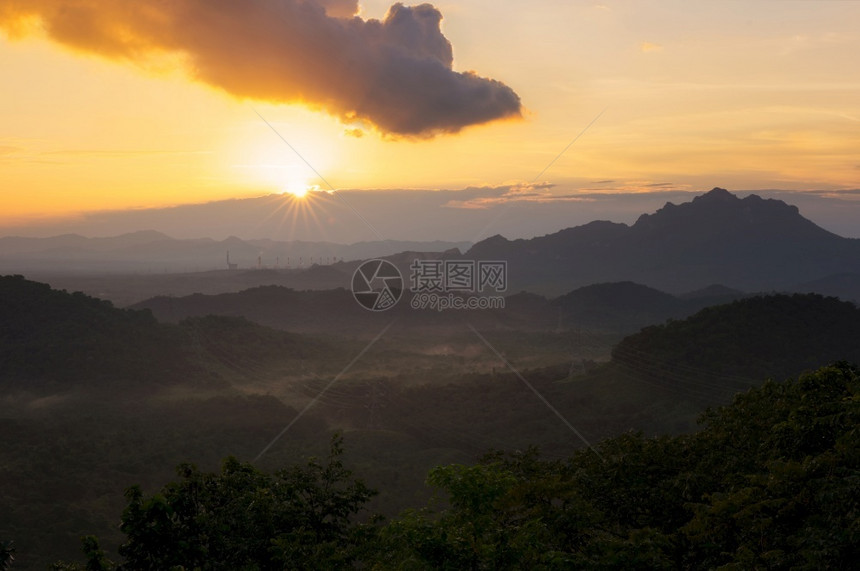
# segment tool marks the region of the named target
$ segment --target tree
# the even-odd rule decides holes
[[[384,526],[355,523],[355,517],[373,493],[341,464],[342,439],[335,435],[328,459],[267,474],[233,458],[226,459],[219,474],[202,473],[191,465],[179,466],[179,479],[148,498],[138,487],[129,488],[121,526],[128,539],[119,552],[126,558],[120,569],[325,569],[355,566],[382,570],[467,569],[650,569],[853,568],[860,557],[860,370],[839,362],[791,381],[767,384],[737,396],[730,405],[706,412],[698,434],[649,438],[635,432],[602,441],[595,450],[584,448],[565,460],[542,460],[535,451],[489,454],[476,464],[439,466],[426,479],[437,491],[436,503],[408,512]],[[88,571],[112,570],[94,537],[84,541]],[[84,571],[80,566],[66,566],[57,571]]]
[[[860,556],[860,371],[842,362],[791,381],[767,384],[737,396],[732,404],[703,415],[704,429],[695,434],[649,438],[633,433],[605,440],[598,445],[599,456],[586,448],[564,462],[540,460],[535,452],[490,455],[477,465],[454,465],[435,468],[427,479],[447,500],[449,506],[438,512],[429,507],[408,512],[382,529],[375,565],[380,569],[502,569],[543,568],[653,569],[852,568]]]
[[[337,434],[332,439],[329,457],[324,464],[312,459],[304,466],[294,466],[269,475],[231,457],[224,460],[220,474],[202,473],[190,464],[178,467],[181,480],[167,485],[160,493],[147,498],[137,486],[127,491],[128,505],[122,519],[121,529],[127,536],[127,542],[119,549],[129,567],[136,569],[168,569],[175,566],[208,569],[292,569],[320,568],[350,563],[356,554],[354,536],[360,531],[353,518],[375,493],[358,480],[341,464],[342,438]]]
[[[712,474],[716,481],[695,507],[695,516],[680,529],[692,546],[689,556],[699,569],[723,566],[736,569],[760,567],[799,568],[851,568],[860,557],[860,389],[860,371],[845,363],[838,363],[785,383],[770,383],[737,397],[732,405],[706,414],[706,428],[698,438],[703,458],[698,470]]]
[[[251,465],[230,457],[223,461],[220,473],[206,473],[187,463],[176,468],[180,480],[168,484],[151,496],[146,496],[138,485],[126,490],[127,504],[119,527],[127,539],[118,551],[125,561],[118,566],[106,560],[95,537],[85,537],[83,541],[87,562],[86,567],[62,563],[55,565],[57,571],[107,571],[111,569],[156,570],[181,569],[221,569],[240,570],[323,569],[351,565],[358,555],[358,544],[372,534],[372,527],[356,523],[355,517],[375,493],[343,466],[340,458],[343,452],[342,437],[334,435],[328,457],[323,463],[312,458],[304,466],[295,466],[267,475]]]
[[[15,550],[12,541],[5,541],[0,544],[0,571],[5,571],[11,568],[12,564],[14,561],[14,554]]]
[[[116,564],[106,558],[104,551],[100,547],[98,538],[92,535],[81,537],[82,546],[82,550],[86,558],[86,562],[83,566],[75,563],[58,562],[51,566],[51,571],[112,571],[118,568]]]

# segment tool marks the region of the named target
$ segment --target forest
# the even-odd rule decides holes
[[[117,552],[123,563],[113,564],[94,535],[82,538],[85,562],[54,564],[56,570],[127,569],[324,569],[351,567],[370,569],[656,569],[849,568],[860,556],[860,371],[844,362],[783,382],[770,381],[735,397],[731,404],[708,411],[700,419],[703,429],[687,435],[652,437],[633,432],[610,438],[561,460],[543,460],[536,449],[507,453],[489,452],[478,463],[438,465],[427,474],[427,483],[437,492],[432,499],[389,520],[364,510],[374,491],[342,463],[344,437],[334,435],[328,456],[267,473],[233,457],[224,458],[219,472],[204,472],[187,463],[177,466],[176,479],[150,495],[134,485],[126,490],[120,528],[125,537]]]
[[[0,279],[0,434],[0,542],[4,566],[14,569],[257,569],[354,567],[383,569],[596,568],[841,568],[856,557],[858,486],[857,391],[860,338],[860,311],[852,304],[814,294],[751,296],[625,336],[578,327],[562,330],[483,329],[480,334],[505,357],[503,362],[467,329],[401,329],[377,343],[346,374],[339,374],[367,343],[348,335],[297,333],[264,327],[239,316],[188,317],[176,324],[160,323],[146,310],[118,309],[106,302],[9,275]],[[524,379],[571,424],[566,427],[524,383]]]

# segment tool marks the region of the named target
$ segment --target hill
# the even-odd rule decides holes
[[[349,291],[343,289],[298,291],[285,287],[270,285],[246,289],[240,292],[211,295],[196,294],[176,298],[160,296],[132,306],[134,308],[151,310],[160,320],[176,323],[190,317],[202,317],[207,315],[240,316],[259,324],[284,330],[311,332],[344,331],[361,331],[365,328],[384,323],[378,315],[364,309],[356,303]]]
[[[507,259],[511,272],[510,280],[514,288],[553,294],[597,282],[632,281],[674,293],[695,290],[717,283],[745,291],[786,290],[798,284],[836,274],[860,271],[860,240],[843,238],[824,230],[799,214],[798,209],[783,202],[751,195],[742,199],[724,189],[716,188],[688,203],[677,205],[669,203],[653,214],[643,214],[632,226],[599,221],[533,239],[510,241],[497,235],[474,245],[466,255],[472,259]]]
[[[146,384],[163,385],[194,375],[197,370],[188,357],[188,344],[181,329],[158,323],[149,311],[119,310],[107,302],[76,293],[53,290],[47,285],[29,281],[20,276],[1,276],[0,281],[0,385],[6,390],[17,389],[37,392],[82,386],[111,385],[116,389],[129,389]]]
[[[208,238],[176,239],[157,231],[141,231],[108,237],[86,237],[75,233],[43,238],[0,236],[0,267],[6,272],[25,272],[29,274],[107,273],[114,274],[125,272],[151,273],[205,271],[228,269],[227,256],[241,270],[268,268],[309,268],[315,264],[329,265],[341,260],[358,260],[392,255],[405,251],[438,252],[454,249],[466,249],[471,245],[467,242],[386,240],[366,241],[347,244],[319,241],[282,241],[267,239],[242,239],[232,236],[222,240]]]
[[[397,306],[383,313],[368,312],[357,304],[348,290],[343,289],[299,291],[281,286],[263,286],[232,293],[213,295],[196,294],[178,297],[160,296],[135,304],[133,308],[150,310],[160,321],[178,322],[185,318],[212,315],[240,316],[266,326],[296,332],[323,333],[334,331],[363,335],[377,330],[396,317],[400,329],[440,328],[462,330],[466,320],[476,327],[526,331],[559,331],[579,329],[627,334],[646,326],[674,318],[683,318],[709,305],[733,300],[746,294],[720,287],[684,299],[632,282],[594,284],[576,289],[562,296],[551,299],[524,291],[506,296],[504,307],[477,311],[437,311],[431,307],[412,308],[412,293],[407,291]]]
[[[597,284],[552,301],[529,292],[509,296],[512,312],[499,314],[507,321],[474,321],[482,337],[467,329],[461,312],[429,313],[421,318],[459,327],[459,333],[421,329],[411,348],[394,328],[365,353],[367,342],[343,336],[354,331],[332,319],[354,308],[364,320],[380,317],[357,306],[348,291],[300,292],[272,286],[226,296],[197,296],[174,301],[174,324],[159,324],[148,311],[122,310],[83,295],[57,291],[19,277],[0,278],[0,324],[3,367],[0,430],[7,437],[0,451],[0,539],[13,538],[30,565],[76,555],[81,534],[97,532],[112,544],[119,541],[115,515],[122,510],[122,488],[135,480],[149,490],[169,478],[173,465],[188,460],[210,470],[227,454],[253,459],[279,434],[283,435],[259,462],[261,468],[273,470],[319,451],[333,429],[345,430],[350,446],[349,460],[383,493],[372,506],[389,516],[424,501],[430,493],[423,484],[428,467],[471,461],[489,449],[521,451],[538,444],[549,458],[566,458],[584,445],[569,425],[591,443],[635,429],[650,435],[695,431],[695,419],[705,407],[721,405],[769,377],[782,378],[836,359],[858,359],[860,319],[854,305],[815,295],[755,297],[704,310],[691,317],[642,330],[618,343],[609,362],[599,364],[581,351],[615,338],[572,329],[556,331],[560,312],[600,307],[617,315],[640,315],[649,307],[673,310],[688,301],[633,283]],[[239,315],[205,316],[214,309],[239,309],[248,301],[260,317],[285,315],[308,330],[326,307],[322,325],[339,335],[311,336],[269,329]],[[50,398],[78,387],[92,389],[73,403]],[[696,300],[732,293],[718,287],[695,293]],[[529,316],[540,316],[541,332],[521,328]],[[373,328],[356,335],[375,334],[394,317],[386,314]],[[402,318],[406,320],[421,313],[404,306]],[[16,397],[16,392],[37,390],[30,398]],[[546,403],[570,423],[562,422]]]
[[[0,276],[0,389],[6,395],[19,391],[40,395],[82,389],[98,391],[151,392],[179,384],[189,383],[201,388],[214,384],[223,388],[228,381],[235,381],[236,372],[288,366],[305,359],[325,362],[320,355],[332,353],[331,344],[282,331],[275,331],[241,318],[207,317],[187,320],[178,325],[159,323],[149,310],[117,309],[109,302],[84,295],[51,289],[48,285],[27,280],[21,276]]]
[[[29,277],[63,288],[81,290],[124,306],[158,296],[230,293],[257,286],[278,285],[298,290],[346,288],[362,259],[383,256],[397,265],[405,279],[410,275],[410,266],[415,259],[505,260],[508,268],[508,292],[527,291],[552,298],[592,284],[632,282],[677,295],[694,292],[689,298],[711,297],[709,304],[730,300],[733,291],[771,291],[814,292],[851,299],[860,299],[860,239],[843,238],[821,228],[802,216],[797,208],[780,201],[752,195],[741,198],[723,189],[716,188],[683,204],[668,203],[654,213],[643,214],[632,226],[600,220],[531,239],[510,240],[497,235],[475,244],[464,254],[465,243],[388,241],[364,242],[348,245],[314,242],[226,239],[176,240],[156,232],[142,232],[110,238],[85,238],[76,234],[42,239],[0,237],[0,267],[25,271]],[[228,272],[226,253],[239,268]],[[725,290],[707,290],[720,283]]]
[[[758,296],[739,300],[725,305],[706,308],[685,320],[647,327],[640,332],[625,338],[612,351],[612,363],[635,370],[652,380],[672,384],[674,379],[689,378],[691,383],[704,383],[714,377],[759,379],[770,377],[779,380],[811,370],[837,360],[860,362],[860,310],[854,304],[814,294]]]
[[[797,285],[791,289],[798,293],[815,292],[827,296],[839,297],[841,299],[860,303],[860,274],[854,273],[840,273]]]
[[[595,284],[576,289],[569,293],[552,300],[552,305],[558,308],[565,323],[572,327],[631,333],[645,326],[664,322],[668,319],[678,319],[692,314],[704,307],[733,300],[746,295],[741,292],[715,286],[711,289],[680,296],[676,296],[639,284],[627,281],[622,282]]]

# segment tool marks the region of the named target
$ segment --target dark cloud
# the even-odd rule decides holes
[[[395,3],[383,20],[355,18],[356,0],[164,0],[141,2],[121,0],[3,0],[0,10],[0,26],[12,34],[22,34],[22,23],[36,18],[51,38],[70,47],[116,59],[139,61],[161,54],[184,54],[192,77],[240,97],[284,103],[305,103],[349,121],[361,121],[375,125],[384,134],[425,137],[441,133],[454,133],[467,126],[522,115],[518,94],[501,82],[469,72],[454,72],[452,46],[440,30],[441,13],[429,3],[411,7]]]
[[[359,10],[359,4],[357,0],[317,0],[317,2],[325,8],[326,14],[333,17],[348,18],[355,16]]]

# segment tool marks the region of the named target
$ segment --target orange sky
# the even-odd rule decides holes
[[[648,190],[653,183],[676,189],[847,189],[860,187],[860,32],[860,2],[581,2],[539,1],[528,3],[484,0],[438,3],[444,35],[453,47],[453,62],[439,83],[453,92],[479,81],[498,91],[488,112],[486,102],[436,118],[434,108],[392,99],[368,103],[369,97],[395,97],[412,68],[386,82],[361,68],[344,84],[338,76],[327,83],[325,63],[345,57],[325,42],[276,46],[279,54],[306,67],[288,68],[289,81],[262,81],[251,99],[238,91],[255,87],[257,66],[270,77],[281,60],[265,61],[267,45],[261,41],[247,66],[231,67],[227,61],[248,42],[213,41],[206,26],[218,26],[217,11],[200,22],[197,43],[179,43],[161,29],[157,13],[147,29],[127,29],[121,16],[96,13],[96,20],[62,18],[46,26],[53,0],[11,1],[0,15],[0,224],[94,210],[149,207],[248,196],[325,184],[256,114],[262,115],[335,188],[458,188],[532,181],[601,110],[607,110],[581,138],[540,177],[560,192]],[[421,57],[445,60],[445,50],[433,33],[432,13],[399,41]],[[363,1],[356,42],[376,43],[376,31],[365,20],[384,17],[389,4]],[[521,118],[503,100],[514,92],[523,105]],[[344,120],[344,110],[355,103],[363,120]],[[368,90],[359,104],[338,90]],[[104,38],[123,42],[136,48],[123,54]],[[22,20],[16,4],[36,11]],[[375,54],[362,64],[374,71]],[[418,33],[427,35],[426,45],[414,40]],[[196,5],[201,0],[180,0],[179,5]],[[306,104],[289,103],[300,93]],[[416,137],[407,130],[428,128]],[[321,26],[331,22],[316,14]]]

